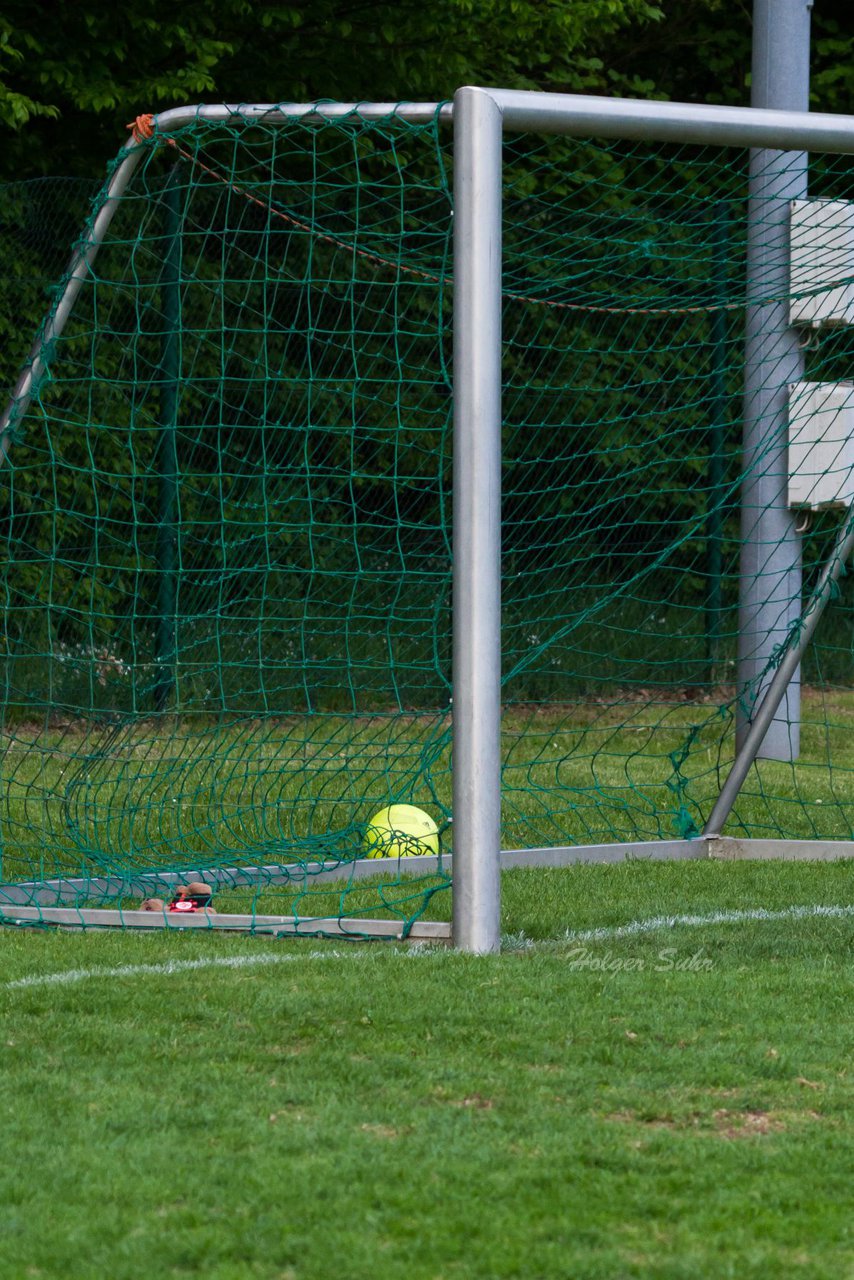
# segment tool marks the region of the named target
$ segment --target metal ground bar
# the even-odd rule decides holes
[[[294,917],[250,914],[182,913],[59,907],[18,906],[14,910],[14,921],[27,925],[42,923],[68,928],[189,929],[260,933],[270,935],[365,939],[374,937],[391,940],[445,942],[450,941],[451,927],[446,922],[416,921],[409,928],[400,920],[323,917]]]
[[[854,858],[854,841],[815,840],[745,839],[726,837],[713,837],[708,839],[708,855],[711,859],[728,861],[745,860],[828,861]]]
[[[0,887],[0,910],[5,905],[40,903],[44,905],[114,898],[119,895],[148,897],[167,892],[192,880],[203,880],[215,889],[260,886],[291,882],[302,889],[322,883],[359,880],[384,874],[420,876],[453,872],[453,854],[416,856],[397,859],[359,859],[352,862],[328,861],[320,863],[261,864],[240,867],[188,868],[181,872],[147,872],[136,875],[56,878],[39,882],[32,881]],[[518,867],[559,867],[579,864],[614,863],[633,860],[696,860],[708,857],[708,842],[700,837],[687,840],[657,841],[502,850],[499,861],[502,871]]]

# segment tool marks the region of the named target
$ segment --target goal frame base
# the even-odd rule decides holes
[[[8,923],[42,923],[64,928],[95,929],[203,929],[279,936],[393,940],[450,944],[453,936],[452,926],[446,922],[416,921],[409,925],[402,921],[376,918],[291,916],[245,913],[175,913],[74,905],[119,896],[150,896],[173,889],[191,878],[203,878],[216,888],[259,887],[290,882],[302,886],[364,879],[383,874],[418,876],[452,872],[454,855],[429,855],[395,859],[360,859],[350,863],[280,864],[217,868],[190,868],[183,872],[147,873],[125,877],[75,877],[7,886],[0,891],[0,912]],[[826,861],[854,859],[854,841],[756,839],[725,837],[698,837],[680,840],[501,850],[500,870],[615,864],[632,861]]]

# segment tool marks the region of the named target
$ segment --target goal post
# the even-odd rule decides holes
[[[854,814],[834,789],[830,749],[846,719],[827,691],[849,688],[842,645],[828,643],[810,672],[823,697],[804,762],[760,761],[762,741],[841,586],[853,542],[850,423],[837,316],[809,331],[818,349],[803,376],[832,391],[798,417],[789,375],[764,358],[754,378],[787,400],[809,482],[795,502],[817,522],[805,556],[805,599],[767,597],[752,624],[769,651],[745,688],[733,676],[738,638],[738,500],[781,452],[778,422],[748,455],[740,442],[746,288],[747,151],[820,156],[817,214],[837,226],[854,194],[843,160],[854,153],[854,118],[461,87],[452,103],[198,106],[141,118],[109,177],[0,425],[8,486],[1,518],[6,536],[1,916],[89,926],[99,909],[134,927],[138,898],[167,894],[192,873],[227,895],[219,926],[342,936],[444,937],[472,953],[499,948],[501,868],[658,857],[757,856],[849,856]],[[381,862],[367,840],[372,813],[397,803],[425,808],[437,822],[437,855],[402,830]],[[783,301],[841,292],[813,254]],[[735,721],[750,727],[734,754]]]
[[[494,951],[500,946],[500,850],[501,595],[502,251],[502,128],[500,108],[489,94],[461,90],[455,98],[454,337],[454,833],[457,858],[454,876],[454,936],[460,946],[473,951]]]
[[[457,279],[455,322],[467,333],[457,344],[466,357],[455,362],[455,395],[458,406],[476,404],[480,412],[470,418],[493,448],[486,472],[501,451],[501,303],[495,292],[501,269],[501,204],[494,193],[505,133],[544,134],[766,149],[797,154],[811,150],[854,154],[854,118],[781,111],[625,101],[468,87],[455,94],[457,142],[455,179],[456,263],[464,256],[472,262]],[[755,572],[746,575],[743,614],[749,613],[752,635],[783,637],[769,649],[771,658],[759,663],[751,646],[752,676],[762,696],[742,714],[744,726],[740,748],[710,815],[704,834],[717,839],[797,671],[798,666],[854,545],[854,515],[845,520],[821,577],[803,611],[799,601],[778,599],[779,586],[768,587],[768,558],[786,552],[767,545],[768,524],[761,531],[752,516],[754,456],[745,477],[746,537],[756,543],[751,557]],[[759,311],[745,373],[749,396],[768,396],[768,376]],[[484,674],[475,721],[494,735],[482,758],[494,760],[499,753],[494,709],[500,696]],[[757,190],[780,203],[807,193],[798,172],[796,191],[786,170],[774,154],[775,176],[770,188],[761,171],[754,180]],[[482,526],[485,544],[478,561],[479,575],[496,586],[501,534],[492,530],[484,513]],[[500,797],[500,770],[494,768],[477,773],[483,798],[468,805],[468,812],[486,817]],[[499,941],[498,907],[486,893],[481,901],[492,919],[480,921],[477,949],[494,949]],[[768,425],[753,406],[749,442],[754,454],[767,463]],[[498,844],[479,846],[473,832],[465,844],[486,879],[487,868],[498,866]],[[770,357],[779,386],[772,383],[774,401],[787,391],[791,371],[779,361],[775,348]],[[761,305],[770,277],[754,266],[754,297]],[[779,242],[772,284],[780,289]],[[761,208],[753,214],[755,223],[764,217]],[[482,263],[491,263],[491,283]],[[851,849],[839,845],[840,857]],[[800,591],[800,572],[793,578]],[[781,610],[787,615],[781,631]]]

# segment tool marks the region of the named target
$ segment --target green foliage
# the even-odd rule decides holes
[[[652,96],[678,101],[746,106],[750,100],[752,37],[752,0],[663,0],[661,18],[657,25],[629,23],[609,45],[608,67],[614,84],[628,83],[632,75],[642,76],[631,96]],[[850,114],[852,50],[854,45],[848,0],[822,0],[811,8],[811,110]]]
[[[0,85],[0,121],[9,128],[19,128],[32,118],[40,116],[59,117],[58,107],[36,101],[25,93],[17,92],[7,83],[28,59],[41,51],[38,41],[27,32],[14,33],[5,19],[0,18]]]
[[[750,78],[750,5],[744,0],[735,7],[721,0],[442,0],[428,6],[415,0],[385,0],[365,7],[338,0],[255,5],[243,0],[223,0],[214,7],[196,0],[177,9],[163,0],[123,11],[120,23],[105,0],[58,6],[47,22],[38,6],[10,0],[0,21],[0,119],[12,130],[0,169],[0,178],[47,172],[100,173],[104,156],[112,154],[127,122],[140,113],[196,101],[441,100],[466,83],[746,105]],[[825,0],[813,13],[812,106],[823,111],[847,111],[850,105],[852,46],[847,0]]]
[[[125,123],[139,113],[197,101],[296,101],[320,98],[389,100],[446,98],[462,83],[473,82],[591,92],[613,89],[624,81],[605,72],[612,40],[629,24],[642,27],[659,20],[660,7],[649,0],[588,0],[570,5],[561,0],[444,0],[432,5],[397,0],[355,7],[346,0],[317,0],[260,6],[237,0],[176,6],[161,0],[126,10],[117,23],[115,7],[99,0],[58,8],[47,23],[38,8],[12,0],[3,17],[7,55],[0,63],[0,118],[19,132],[5,158],[6,173],[79,170],[96,173],[123,135]],[[21,129],[41,114],[61,120],[54,129]]]

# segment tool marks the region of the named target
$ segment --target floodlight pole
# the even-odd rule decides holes
[[[453,794],[454,842],[453,940],[456,947],[469,952],[493,952],[500,947],[500,695],[501,443],[501,258],[502,114],[493,97],[482,89],[461,88],[454,98],[454,271],[453,674]]]
[[[780,651],[801,613],[801,544],[787,500],[787,394],[789,384],[803,378],[804,360],[798,334],[788,322],[790,201],[807,195],[807,154],[762,148],[751,151],[749,184],[744,412],[744,434],[737,684],[740,695],[737,714],[737,748],[746,742],[755,714],[774,675],[774,654]],[[809,48],[811,0],[754,0],[751,107],[807,112],[809,104]],[[757,749],[759,757],[790,761],[798,757],[800,741],[800,667],[792,672],[786,692]]]

